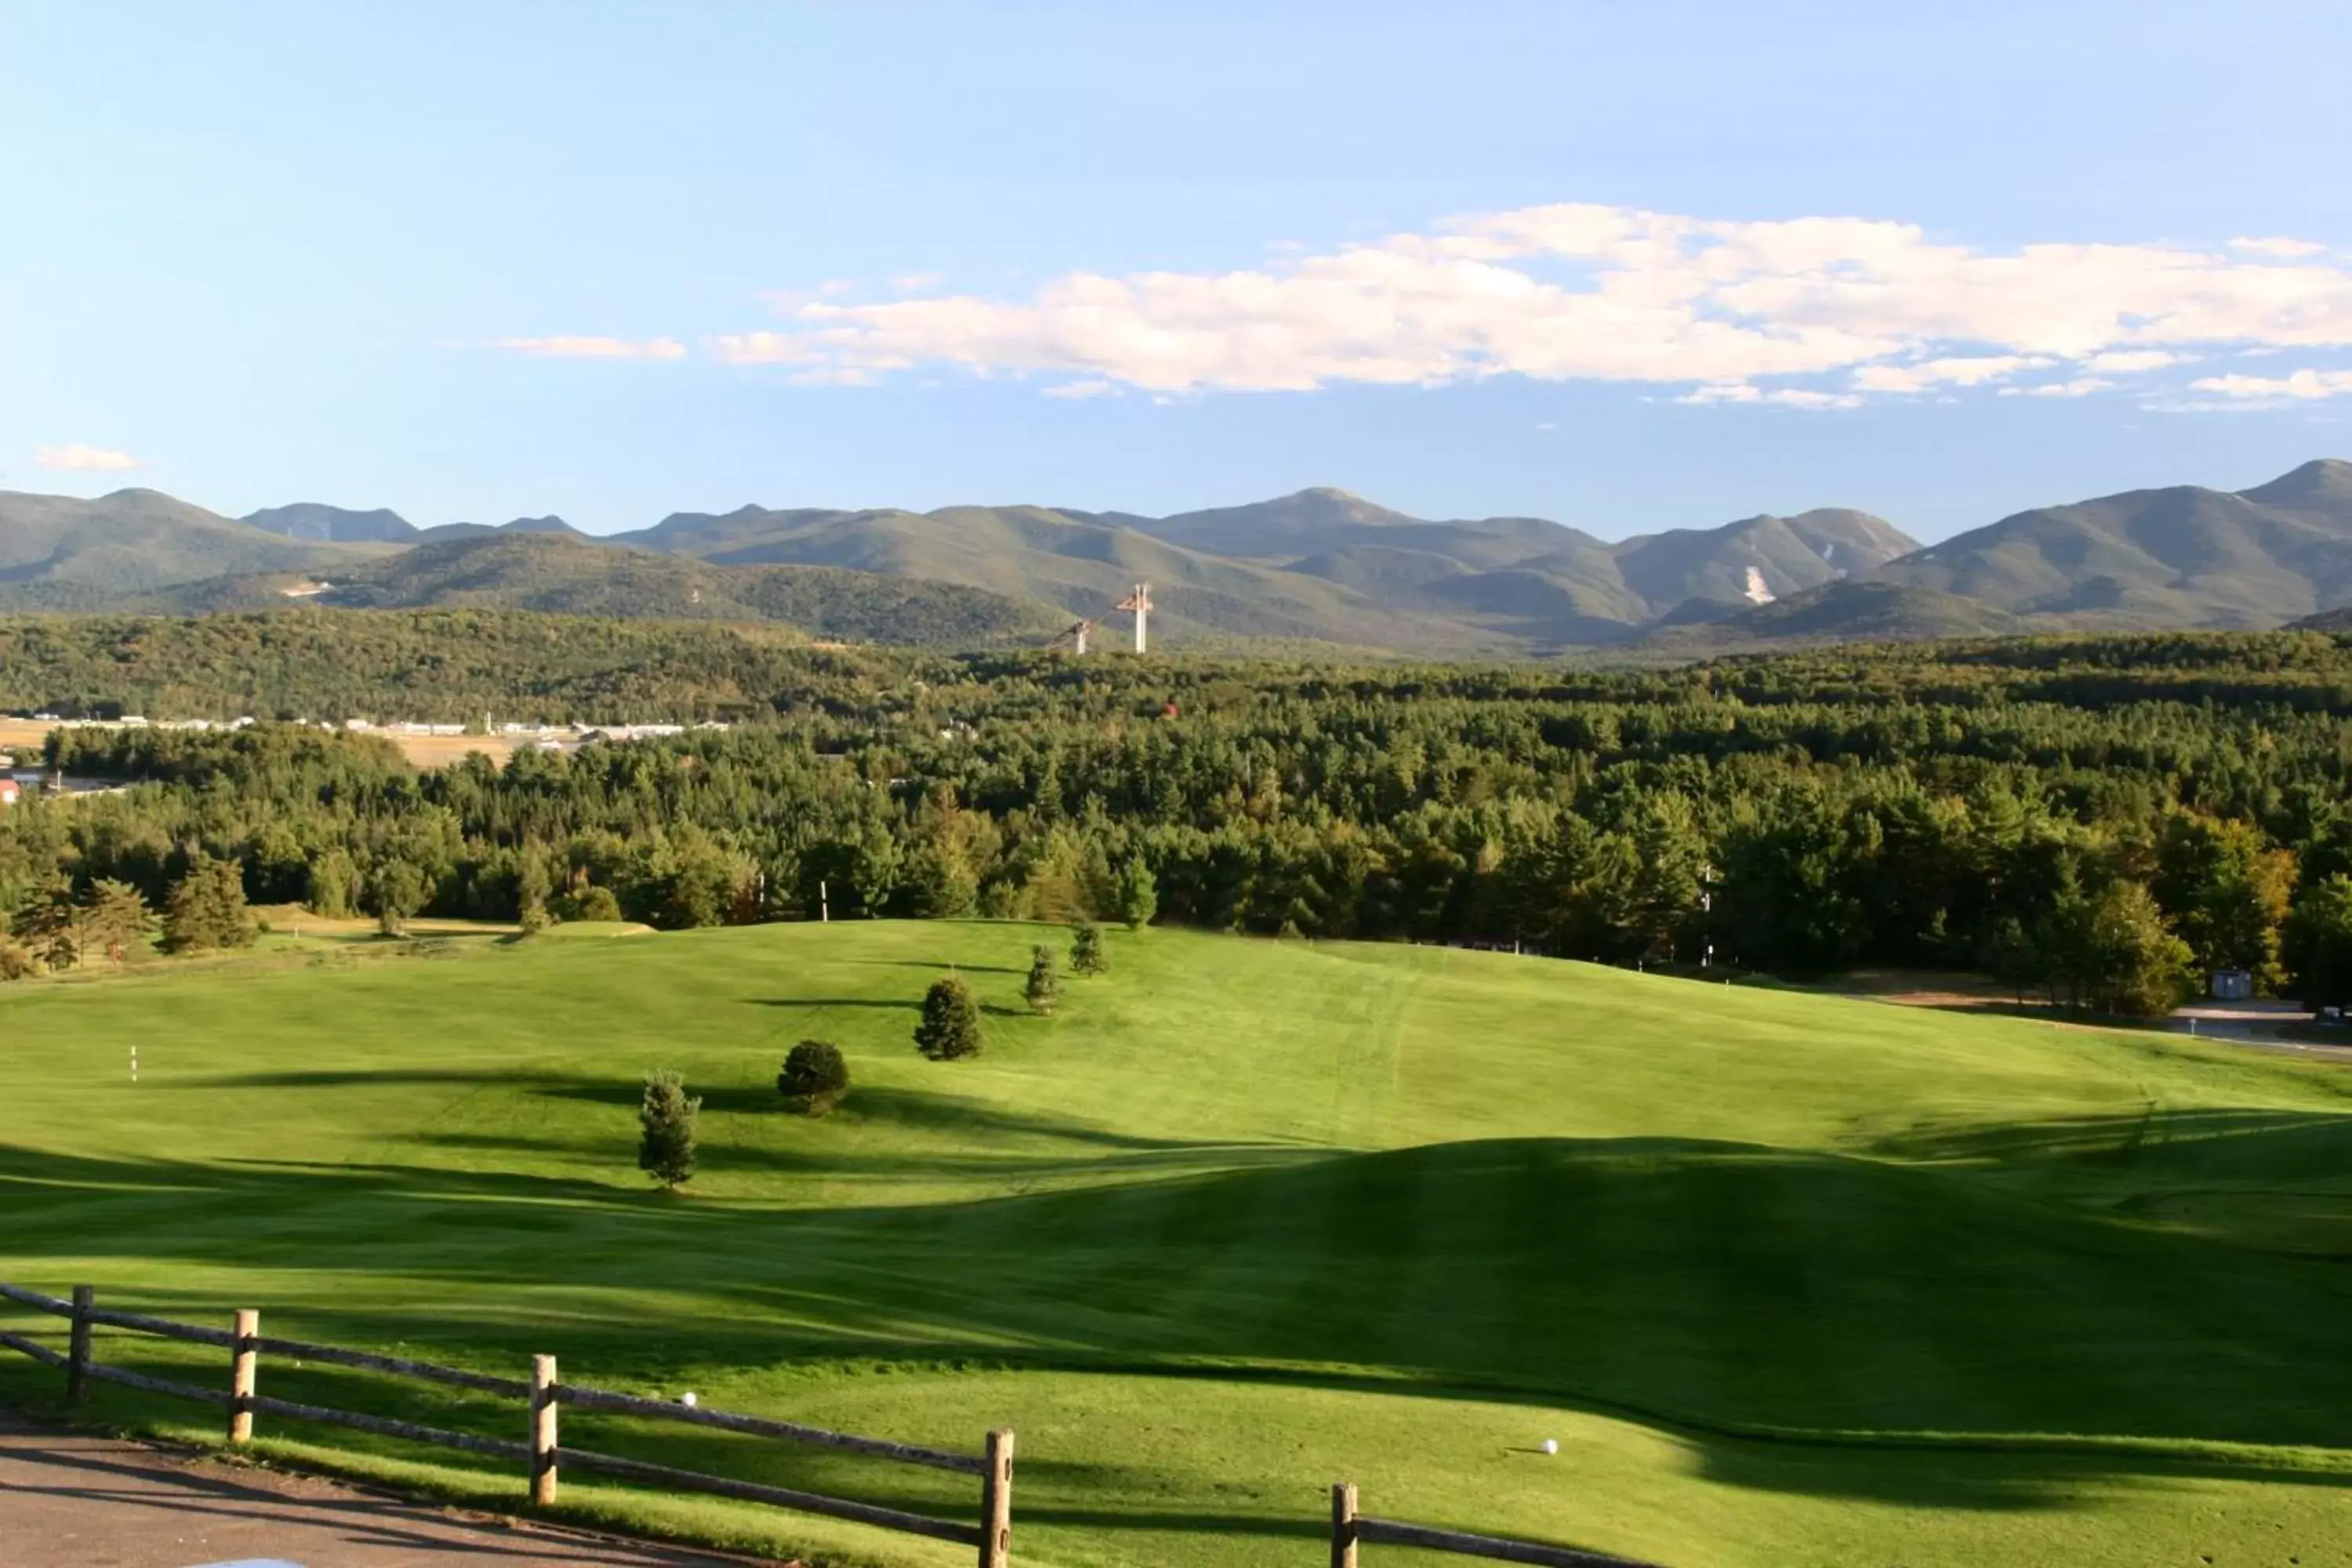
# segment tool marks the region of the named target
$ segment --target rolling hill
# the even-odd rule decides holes
[[[2352,1366],[2340,1352],[2351,1123],[2341,1069],[2174,1036],[2074,1028],[1444,948],[1113,931],[1108,974],[1070,983],[1050,1018],[1021,1003],[1034,925],[855,921],[499,945],[485,931],[399,960],[365,937],[273,934],[251,959],[147,965],[139,978],[0,986],[0,1028],[24,1041],[0,1108],[0,1191],[10,1202],[6,1277],[51,1293],[92,1281],[101,1305],[213,1322],[256,1306],[273,1332],[513,1375],[543,1352],[577,1380],[966,1452],[991,1426],[1018,1430],[1015,1560],[1094,1568],[1282,1568],[1321,1560],[1322,1488],[1348,1478],[1385,1514],[1703,1568],[2337,1563],[2352,1512]],[[965,1520],[976,1501],[967,1480],[802,1445],[699,1435],[566,1411],[567,1442]],[[957,1555],[799,1514],[613,1487],[578,1475],[564,1493],[588,1517],[690,1531],[773,1558],[945,1568]],[[441,1488],[457,1500],[512,1511],[516,1467],[263,1415],[269,1451]],[[265,1353],[263,1384],[279,1397],[509,1437],[513,1403]],[[654,1192],[634,1163],[642,1073],[675,1068],[701,1098],[701,1170],[684,1194]],[[987,1004],[985,1051],[964,1063],[925,1062],[908,1037],[927,984],[953,972]],[[838,1043],[854,1087],[831,1116],[787,1115],[773,1087],[780,1057],[803,1036]],[[84,1418],[217,1442],[217,1411],[105,1385]],[[220,1387],[217,1349],[109,1332],[107,1363]],[[0,1394],[51,1406],[57,1373],[0,1352]],[[60,1329],[8,1306],[10,1330]]]

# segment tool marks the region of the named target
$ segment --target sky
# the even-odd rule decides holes
[[[0,0],[0,488],[83,495],[147,485],[233,515],[296,500],[394,509],[421,524],[557,513],[594,532],[646,525],[676,510],[1024,502],[1160,514],[1333,484],[1419,516],[1549,516],[1609,537],[1819,506],[1860,506],[1933,540],[2028,507],[2152,485],[2252,486],[2313,457],[2352,457],[2352,97],[2341,89],[2352,9],[2340,4],[881,4],[411,3],[373,6]]]

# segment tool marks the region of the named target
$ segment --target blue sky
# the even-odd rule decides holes
[[[2352,10],[2338,5],[97,5],[0,0],[0,487],[89,494],[143,483],[231,513],[300,499],[394,508],[422,523],[557,511],[592,531],[643,525],[675,509],[1020,501],[1163,512],[1334,483],[1422,515],[1541,514],[1612,535],[1827,504],[1867,507],[1930,539],[2035,504],[2167,481],[2246,487],[2313,456],[2352,456],[2352,100],[2341,88]]]

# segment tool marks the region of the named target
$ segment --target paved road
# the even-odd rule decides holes
[[[319,1480],[211,1463],[112,1440],[58,1431],[0,1414],[0,1568],[530,1568],[583,1564],[604,1568],[727,1568],[726,1562],[409,1503],[367,1490]]]

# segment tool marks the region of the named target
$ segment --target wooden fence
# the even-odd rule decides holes
[[[730,1414],[562,1383],[554,1356],[536,1356],[528,1382],[332,1346],[262,1336],[257,1311],[239,1310],[227,1331],[96,1307],[92,1287],[76,1286],[68,1301],[0,1281],[0,1297],[70,1321],[68,1345],[64,1354],[29,1336],[0,1331],[0,1344],[65,1372],[68,1402],[83,1401],[93,1380],[226,1407],[228,1442],[249,1443],[257,1414],[345,1426],[418,1443],[451,1447],[527,1466],[531,1502],[544,1508],[557,1501],[560,1471],[568,1468],[669,1488],[750,1500],[976,1547],[979,1568],[1009,1568],[1013,1432],[1000,1428],[986,1435],[984,1456],[978,1458],[760,1417]],[[982,1524],[976,1526],[823,1495],[761,1485],[560,1446],[557,1412],[566,1405],[809,1444],[982,1478]],[[278,1400],[257,1393],[257,1362],[263,1353],[385,1373],[527,1401],[528,1442],[510,1442],[364,1414]],[[157,1378],[98,1363],[92,1352],[92,1327],[106,1326],[227,1350],[230,1377],[226,1389]]]
[[[1545,1565],[1549,1568],[1652,1568],[1636,1561],[1586,1551],[1453,1531],[1367,1516],[1358,1512],[1358,1489],[1354,1484],[1342,1482],[1332,1487],[1330,1568],[1359,1568],[1360,1543],[1396,1544],[1500,1561]]]

